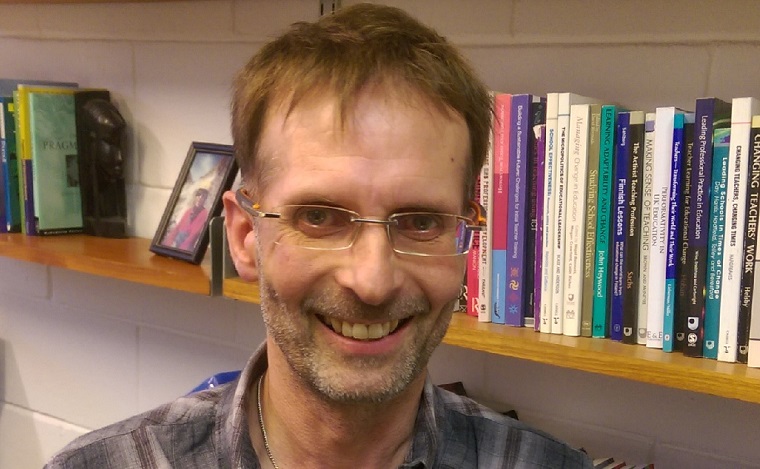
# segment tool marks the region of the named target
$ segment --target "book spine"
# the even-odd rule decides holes
[[[511,96],[503,93],[497,93],[494,97],[493,149],[492,174],[491,220],[493,220],[490,236],[491,250],[491,322],[499,324],[505,324],[507,274],[507,264],[509,236],[508,223],[509,163],[510,108],[511,104]]]
[[[545,156],[546,134],[545,118],[544,123],[534,126],[533,129],[535,141],[536,161],[536,177],[537,183],[536,204],[536,224],[537,230],[535,242],[535,247],[534,260],[535,264],[534,271],[534,282],[533,286],[534,294],[534,329],[539,332],[543,321],[541,316],[542,294],[542,282],[544,271],[543,261],[544,259],[544,236],[545,214],[544,199],[545,185],[544,187],[546,161]]]
[[[557,119],[557,150],[554,177],[556,184],[553,196],[554,203],[553,250],[552,296],[551,315],[552,321],[551,330],[553,334],[563,334],[564,281],[566,232],[567,188],[568,146],[570,119],[570,93],[560,93]]]
[[[674,316],[674,351],[683,351],[685,322],[690,305],[690,283],[693,276],[688,259],[689,233],[689,223],[691,216],[691,187],[693,183],[694,143],[694,113],[684,113],[682,175],[682,182],[680,186],[679,203],[681,208],[680,215],[680,241],[678,251],[678,262],[676,268],[676,275],[677,287]]]
[[[478,291],[477,289],[479,307],[478,318],[478,322],[491,322],[491,261],[492,257],[491,252],[491,235],[493,228],[493,209],[491,201],[492,190],[491,177],[491,161],[493,160],[494,146],[493,131],[489,135],[488,149],[480,175],[480,203],[485,211],[487,223],[485,230],[480,231],[480,261],[478,277],[479,281]],[[496,124],[492,122],[492,127]]]
[[[750,136],[752,129],[752,116],[760,114],[760,101],[754,98],[734,98],[731,104],[731,138],[729,154],[729,159],[734,158],[734,165],[729,161],[729,180],[732,188],[731,201],[729,244],[735,242],[737,255],[732,265],[732,258],[727,259],[726,268],[733,270],[736,286],[728,285],[723,285],[723,293],[730,295],[733,291],[737,291],[739,295],[739,308],[736,333],[736,360],[740,363],[747,363],[747,355],[749,343],[749,330],[750,304],[751,300],[746,295],[750,288],[742,288],[742,281],[751,283],[754,271],[754,263],[747,260],[748,253],[745,240],[748,233],[746,229],[747,193],[747,175],[749,171],[750,148]],[[736,240],[732,240],[734,223],[736,223]],[[755,256],[751,251],[749,257]],[[750,272],[746,272],[748,264]]]
[[[750,142],[752,150],[752,155],[750,175],[748,191],[749,191],[748,199],[748,225],[749,223],[749,213],[753,210],[752,216],[754,217],[755,229],[757,228],[757,219],[760,214],[758,204],[760,204],[760,116],[753,116]],[[751,367],[760,367],[760,301],[756,302],[752,301],[750,316],[750,326],[748,348],[748,358],[747,365]],[[754,275],[754,279],[752,287],[752,295],[756,292],[760,291],[760,275]],[[755,256],[753,261],[755,274],[760,267],[758,264],[760,261],[755,250]],[[749,207],[754,202],[754,208]]]
[[[637,344],[646,345],[647,331],[648,290],[650,267],[651,234],[653,186],[652,182],[654,158],[654,131],[655,113],[646,113],[645,118],[645,128],[644,149],[642,163],[642,198],[640,252],[640,268],[638,298],[637,335]]]
[[[638,312],[638,296],[640,272],[640,260],[642,180],[641,176],[645,134],[645,115],[643,111],[633,111],[629,113],[630,119],[630,126],[628,135],[630,160],[628,168],[627,219],[627,225],[624,256],[625,262],[623,305],[623,317],[622,321],[623,331],[622,339],[624,343],[635,344]]]
[[[543,173],[539,174],[538,157],[539,149],[538,145],[543,145],[545,141],[539,139],[534,130],[545,124],[545,98],[532,96],[530,107],[530,116],[526,132],[528,141],[527,158],[528,178],[529,182],[527,202],[529,206],[529,216],[528,233],[525,250],[528,255],[526,259],[524,276],[527,280],[524,286],[527,296],[527,300],[524,315],[524,326],[536,328],[539,318],[537,314],[539,310],[537,301],[538,293],[535,286],[539,284],[538,279],[540,268],[540,257],[535,255],[537,248],[540,244],[539,233],[539,197],[543,183]]]
[[[479,272],[481,252],[480,249],[480,231],[473,231],[472,236],[471,248],[468,253],[466,278],[467,314],[474,317],[478,317],[478,313],[480,308],[479,303]],[[480,177],[479,177],[474,189],[474,198],[477,202],[481,200],[480,193]]]
[[[676,113],[674,117],[673,139],[670,181],[669,204],[667,239],[665,301],[663,324],[663,351],[671,353],[674,349],[674,326],[676,293],[677,287],[676,271],[678,263],[678,255],[680,247],[680,200],[682,172],[683,146],[683,135],[684,117],[683,113]]]
[[[37,235],[36,216],[34,208],[33,166],[31,156],[29,131],[28,100],[28,93],[21,91],[14,92],[14,99],[16,106],[17,149],[18,153],[17,157],[19,164],[19,169],[18,173],[19,179],[20,200],[23,204],[22,213],[23,223],[22,230],[25,235]]]
[[[600,138],[601,104],[593,104],[590,108],[590,119],[588,143],[588,153],[585,224],[583,266],[583,276],[581,322],[581,336],[592,337],[593,306],[594,298],[594,264],[596,249],[598,198]]]
[[[4,133],[5,147],[3,156],[6,168],[6,197],[5,202],[7,210],[6,214],[7,220],[7,232],[21,232],[20,209],[21,205],[19,201],[19,185],[17,147],[15,116],[15,106],[12,98],[3,98],[3,107],[2,112],[4,116],[4,126],[2,130]]]
[[[541,296],[540,307],[540,332],[550,333],[552,329],[553,281],[554,263],[555,224],[554,198],[555,186],[557,134],[557,124],[559,97],[559,93],[548,93],[546,103],[546,129],[544,194],[543,201],[544,210],[542,252]]]
[[[652,227],[650,257],[650,272],[648,288],[647,333],[647,347],[661,349],[663,345],[663,331],[667,253],[667,241],[670,187],[670,176],[672,157],[673,129],[675,109],[671,107],[657,107],[655,114],[655,133],[653,179],[652,212]]]
[[[737,362],[748,363],[748,357],[750,338],[752,309],[756,306],[752,296],[755,292],[756,273],[755,268],[755,260],[758,248],[758,218],[760,214],[760,139],[756,142],[760,129],[754,126],[755,117],[758,117],[760,124],[760,116],[753,116],[753,126],[750,130],[749,146],[752,150],[748,156],[749,160],[749,168],[746,199],[744,252],[741,282],[741,298],[738,329],[737,335],[738,349]]]
[[[600,128],[600,143],[597,226],[596,248],[594,266],[594,294],[592,318],[592,337],[602,338],[607,336],[609,311],[608,292],[609,277],[608,273],[609,263],[609,254],[611,238],[610,233],[612,214],[612,192],[614,173],[614,153],[617,111],[615,105],[603,105],[602,110]]]
[[[6,233],[10,224],[9,221],[9,204],[6,202],[9,200],[8,185],[7,153],[5,131],[5,117],[3,109],[5,105],[2,98],[0,98],[0,233]]]
[[[588,161],[588,138],[590,118],[590,105],[586,104],[571,105],[570,118],[570,131],[568,149],[566,233],[565,260],[565,278],[563,308],[563,334],[570,336],[579,336],[581,331],[581,317],[583,285],[585,226]]]
[[[612,260],[610,314],[610,322],[609,335],[612,340],[621,341],[623,337],[623,332],[622,328],[623,316],[625,281],[625,248],[628,220],[627,214],[628,210],[627,201],[629,189],[628,184],[628,177],[630,162],[630,141],[629,137],[630,125],[630,113],[624,111],[618,115],[616,152],[615,159],[615,196],[613,213],[612,248]]]
[[[533,97],[529,95],[514,95],[511,101],[511,134],[509,138],[509,180],[507,234],[508,243],[507,248],[507,255],[506,316],[505,323],[512,326],[523,326],[527,301],[526,286],[528,278],[526,274],[525,257],[526,240],[528,229],[528,204],[526,198],[528,175],[528,130],[530,126],[530,105]]]

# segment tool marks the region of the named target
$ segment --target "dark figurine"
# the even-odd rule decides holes
[[[77,116],[80,175],[80,183],[82,200],[84,232],[92,235],[113,238],[126,238],[126,199],[124,173],[125,121],[110,100],[87,94],[103,92],[82,92],[77,101]]]

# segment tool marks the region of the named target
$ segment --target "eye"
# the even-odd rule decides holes
[[[323,206],[290,206],[292,212],[289,214],[288,218],[292,224],[293,228],[310,237],[317,238],[340,234],[350,227],[352,216],[350,212],[338,208]]]
[[[446,224],[443,215],[428,213],[411,213],[409,214],[402,214],[395,217],[397,224],[397,231],[401,234],[410,238],[423,241],[427,240],[431,240],[439,236],[444,231]]]

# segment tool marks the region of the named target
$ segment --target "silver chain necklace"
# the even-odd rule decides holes
[[[279,467],[275,461],[270,448],[268,437],[265,427],[263,417],[262,407],[261,402],[261,386],[263,378],[263,374],[259,379],[257,385],[257,402],[258,418],[260,426],[261,431],[263,436],[264,444],[267,455],[274,469],[279,469]]]

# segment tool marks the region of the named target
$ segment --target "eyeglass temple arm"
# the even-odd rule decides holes
[[[472,224],[467,225],[467,228],[473,231],[484,231],[486,228],[487,220],[485,216],[485,209],[479,202],[472,200],[470,202],[470,207],[473,213]]]

